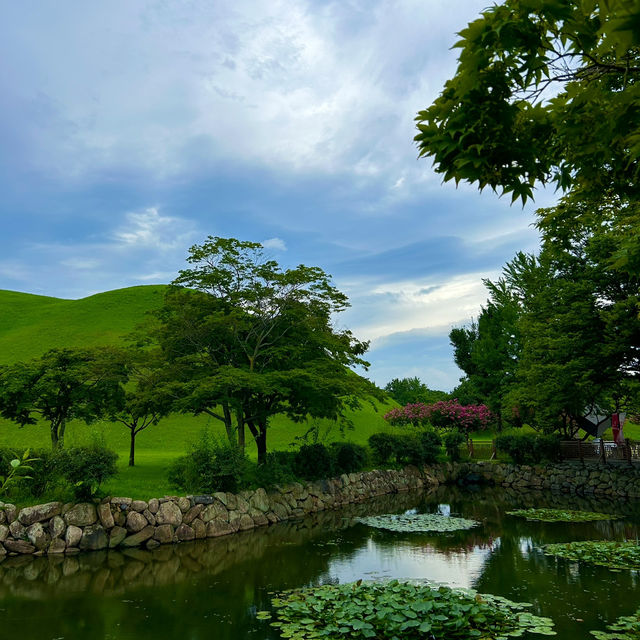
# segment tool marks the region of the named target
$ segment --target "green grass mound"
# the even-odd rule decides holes
[[[437,514],[386,514],[382,515],[357,518],[356,521],[365,525],[390,531],[407,533],[416,532],[433,532],[442,533],[470,529],[480,524],[476,521],[463,518],[454,517]]]
[[[633,615],[620,617],[614,624],[607,626],[608,632],[600,631],[589,632],[599,640],[627,640],[640,639],[640,608]]]
[[[550,509],[540,508],[542,509],[531,508],[518,510],[508,511],[507,515],[523,517],[530,521],[555,522],[585,522],[618,519],[619,516],[608,514],[584,511],[572,510]]]
[[[521,636],[526,632],[544,635],[554,635],[552,620],[535,616],[525,611],[527,604],[513,602],[497,596],[478,594],[474,592],[394,581],[386,583],[365,583],[359,581],[351,584],[323,586],[286,592],[271,600],[277,618],[271,625],[280,629],[282,637],[303,640],[322,638],[344,638],[350,640],[373,638],[379,639],[426,640],[467,640],[474,638],[485,640],[501,640]],[[260,612],[259,618],[270,617],[268,613]]]
[[[586,562],[615,569],[640,569],[640,544],[636,541],[581,541],[568,543],[549,544],[544,546],[543,550],[546,555],[551,555],[575,561]]]

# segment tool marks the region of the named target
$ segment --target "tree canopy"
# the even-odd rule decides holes
[[[461,50],[456,75],[447,82],[440,96],[416,117],[419,132],[415,138],[421,156],[433,156],[435,170],[444,175],[444,180],[460,180],[512,194],[512,200],[532,198],[535,184],[552,182],[562,189],[572,188],[591,195],[613,187],[622,198],[637,194],[640,162],[640,6],[636,0],[506,0],[489,8],[458,34],[462,37],[454,46]]]

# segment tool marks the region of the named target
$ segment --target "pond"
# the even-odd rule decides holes
[[[267,622],[255,619],[255,612],[268,608],[272,592],[296,587],[368,579],[423,579],[459,587],[466,587],[533,604],[532,613],[553,618],[559,639],[592,640],[589,629],[601,629],[620,616],[633,613],[640,604],[640,573],[613,570],[544,556],[539,546],[546,543],[594,539],[636,539],[640,533],[640,503],[582,500],[573,497],[487,489],[471,490],[445,486],[430,494],[388,496],[343,509],[226,537],[160,547],[153,551],[98,552],[67,557],[11,557],[0,563],[0,636],[31,640],[145,640],[153,638],[203,640],[277,639],[279,635]],[[358,516],[388,513],[411,511],[459,515],[480,521],[481,527],[445,534],[399,533],[371,528],[353,521]],[[624,516],[618,520],[574,524],[531,522],[505,514],[508,509],[543,506],[603,511]]]

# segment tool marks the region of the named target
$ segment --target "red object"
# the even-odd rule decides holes
[[[613,437],[615,444],[620,444],[619,440],[621,439],[620,436],[621,434],[619,414],[614,412],[611,417],[612,429]]]

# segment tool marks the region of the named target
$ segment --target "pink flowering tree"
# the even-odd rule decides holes
[[[493,415],[486,405],[461,405],[456,398],[427,405],[422,403],[410,403],[404,406],[392,409],[384,415],[384,419],[393,425],[400,426],[412,425],[416,427],[430,424],[437,428],[444,429],[456,430],[464,434],[467,440],[471,432],[488,428],[493,420]]]
[[[494,416],[486,405],[461,405],[457,399],[442,401],[437,402],[426,407],[426,413],[428,421],[437,428],[456,430],[464,434],[467,440],[469,439],[469,434],[474,431],[483,430],[488,428],[493,420]]]

